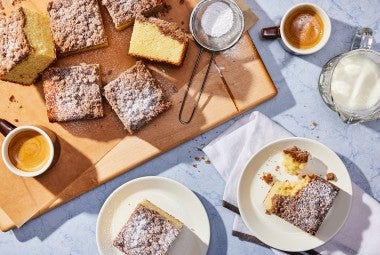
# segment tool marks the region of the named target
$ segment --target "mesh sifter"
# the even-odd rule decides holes
[[[244,30],[244,18],[241,10],[233,0],[202,0],[196,5],[191,14],[190,19],[190,32],[197,43],[200,47],[200,51],[197,58],[186,90],[182,102],[179,114],[179,121],[183,124],[187,124],[191,122],[195,112],[207,80],[211,65],[215,57],[215,53],[229,49],[238,42]],[[224,34],[218,37],[209,36],[204,30],[201,24],[203,16],[210,5],[215,3],[224,3],[232,10],[233,18],[232,27]],[[208,51],[211,54],[206,73],[203,80],[200,90],[196,99],[195,104],[190,116],[187,120],[183,120],[182,116],[187,97],[194,77],[198,68],[201,57],[204,51]]]

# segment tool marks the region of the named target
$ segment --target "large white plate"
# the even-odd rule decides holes
[[[325,243],[337,233],[344,223],[350,211],[352,196],[352,189],[350,177],[344,164],[334,152],[324,145],[316,141],[308,139],[295,137],[276,141],[266,146],[254,155],[251,158],[244,169],[239,183],[238,192],[238,204],[242,218],[247,226],[258,239],[270,246],[281,250],[290,251],[302,251],[315,248]],[[341,189],[333,205],[321,226],[315,236],[309,234],[296,227],[282,219],[274,215],[266,215],[263,203],[270,186],[261,179],[264,172],[269,172],[276,176],[278,180],[296,180],[297,177],[286,174],[282,166],[283,150],[294,145],[304,150],[309,151],[312,157],[303,171],[306,174],[314,173],[324,178],[327,172],[333,172],[337,177],[337,181],[332,182]],[[280,166],[281,169],[276,171],[276,166]]]
[[[193,192],[183,185],[173,180],[162,177],[149,176],[132,180],[121,186],[112,193],[107,199],[101,209],[98,217],[96,231],[96,236],[99,253],[107,255],[118,254],[124,254],[114,247],[113,248],[112,242],[128,219],[138,203],[145,199],[147,199],[159,207],[183,222],[185,226],[169,250],[168,254],[174,255],[175,254],[187,255],[196,254],[202,255],[207,253],[210,237],[210,223],[205,209],[199,199]]]

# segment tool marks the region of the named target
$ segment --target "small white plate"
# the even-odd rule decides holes
[[[170,248],[168,254],[170,255],[178,254],[185,255],[190,254],[206,254],[210,239],[210,223],[205,209],[199,199],[193,192],[183,185],[173,180],[163,177],[149,176],[132,180],[119,187],[108,197],[101,209],[98,217],[96,229],[96,236],[99,253],[105,255],[124,254],[112,245],[114,239],[128,219],[139,202],[147,199],[184,223],[184,227]]]
[[[295,137],[275,141],[267,145],[251,157],[242,173],[238,189],[238,204],[242,218],[246,225],[259,240],[270,246],[281,250],[295,252],[313,249],[323,244],[333,237],[339,230],[342,226],[347,218],[351,207],[352,193],[352,187],[350,177],[344,164],[334,152],[324,145],[316,141],[308,139]],[[311,158],[303,171],[304,174],[310,174],[314,173],[320,177],[325,178],[327,172],[332,172],[336,175],[337,180],[331,182],[339,187],[340,191],[334,203],[315,236],[309,234],[280,218],[274,215],[266,215],[263,202],[270,188],[261,178],[264,172],[269,172],[279,180],[296,180],[298,177],[287,174],[282,166],[283,157],[282,152],[285,149],[294,145],[311,153]],[[280,170],[275,169],[279,166]]]

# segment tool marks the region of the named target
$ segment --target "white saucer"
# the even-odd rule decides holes
[[[352,187],[350,177],[344,164],[334,152],[324,145],[316,141],[308,139],[295,137],[276,141],[264,147],[251,158],[243,171],[238,188],[238,204],[241,216],[247,226],[258,239],[270,246],[285,251],[301,251],[313,249],[323,244],[333,237],[343,225],[349,214],[351,206],[352,194]],[[282,166],[283,150],[294,145],[309,152],[312,156],[304,170],[304,174],[309,174],[314,173],[324,178],[327,172],[333,172],[337,176],[337,180],[331,182],[339,187],[340,191],[334,203],[315,236],[309,234],[296,227],[284,220],[274,215],[266,215],[263,202],[270,188],[261,178],[264,172],[268,172],[275,176],[280,180],[294,180],[298,178],[286,173]],[[281,167],[281,170],[276,170],[277,165]]]
[[[183,185],[173,180],[162,177],[150,176],[132,180],[116,189],[107,199],[101,209],[97,221],[96,236],[99,253],[105,255],[124,254],[113,246],[112,242],[128,219],[138,203],[145,199],[147,199],[159,207],[186,224],[168,252],[169,255],[179,254],[184,255],[198,254],[202,255],[207,253],[210,237],[210,223],[205,209],[199,199],[193,192]]]

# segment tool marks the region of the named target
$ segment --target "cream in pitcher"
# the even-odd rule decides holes
[[[344,58],[336,65],[331,82],[331,95],[335,103],[345,110],[352,111],[360,111],[372,108],[380,102],[380,66],[375,63],[372,59],[368,58],[362,54],[354,54],[356,55],[351,55]]]
[[[319,81],[319,89],[323,100],[330,108],[338,113],[343,122],[348,123],[354,123],[368,121],[376,119],[380,117],[380,53],[370,49],[374,41],[373,36],[373,31],[368,28],[363,28],[356,33],[352,44],[351,51],[337,56],[330,60],[323,66]]]

